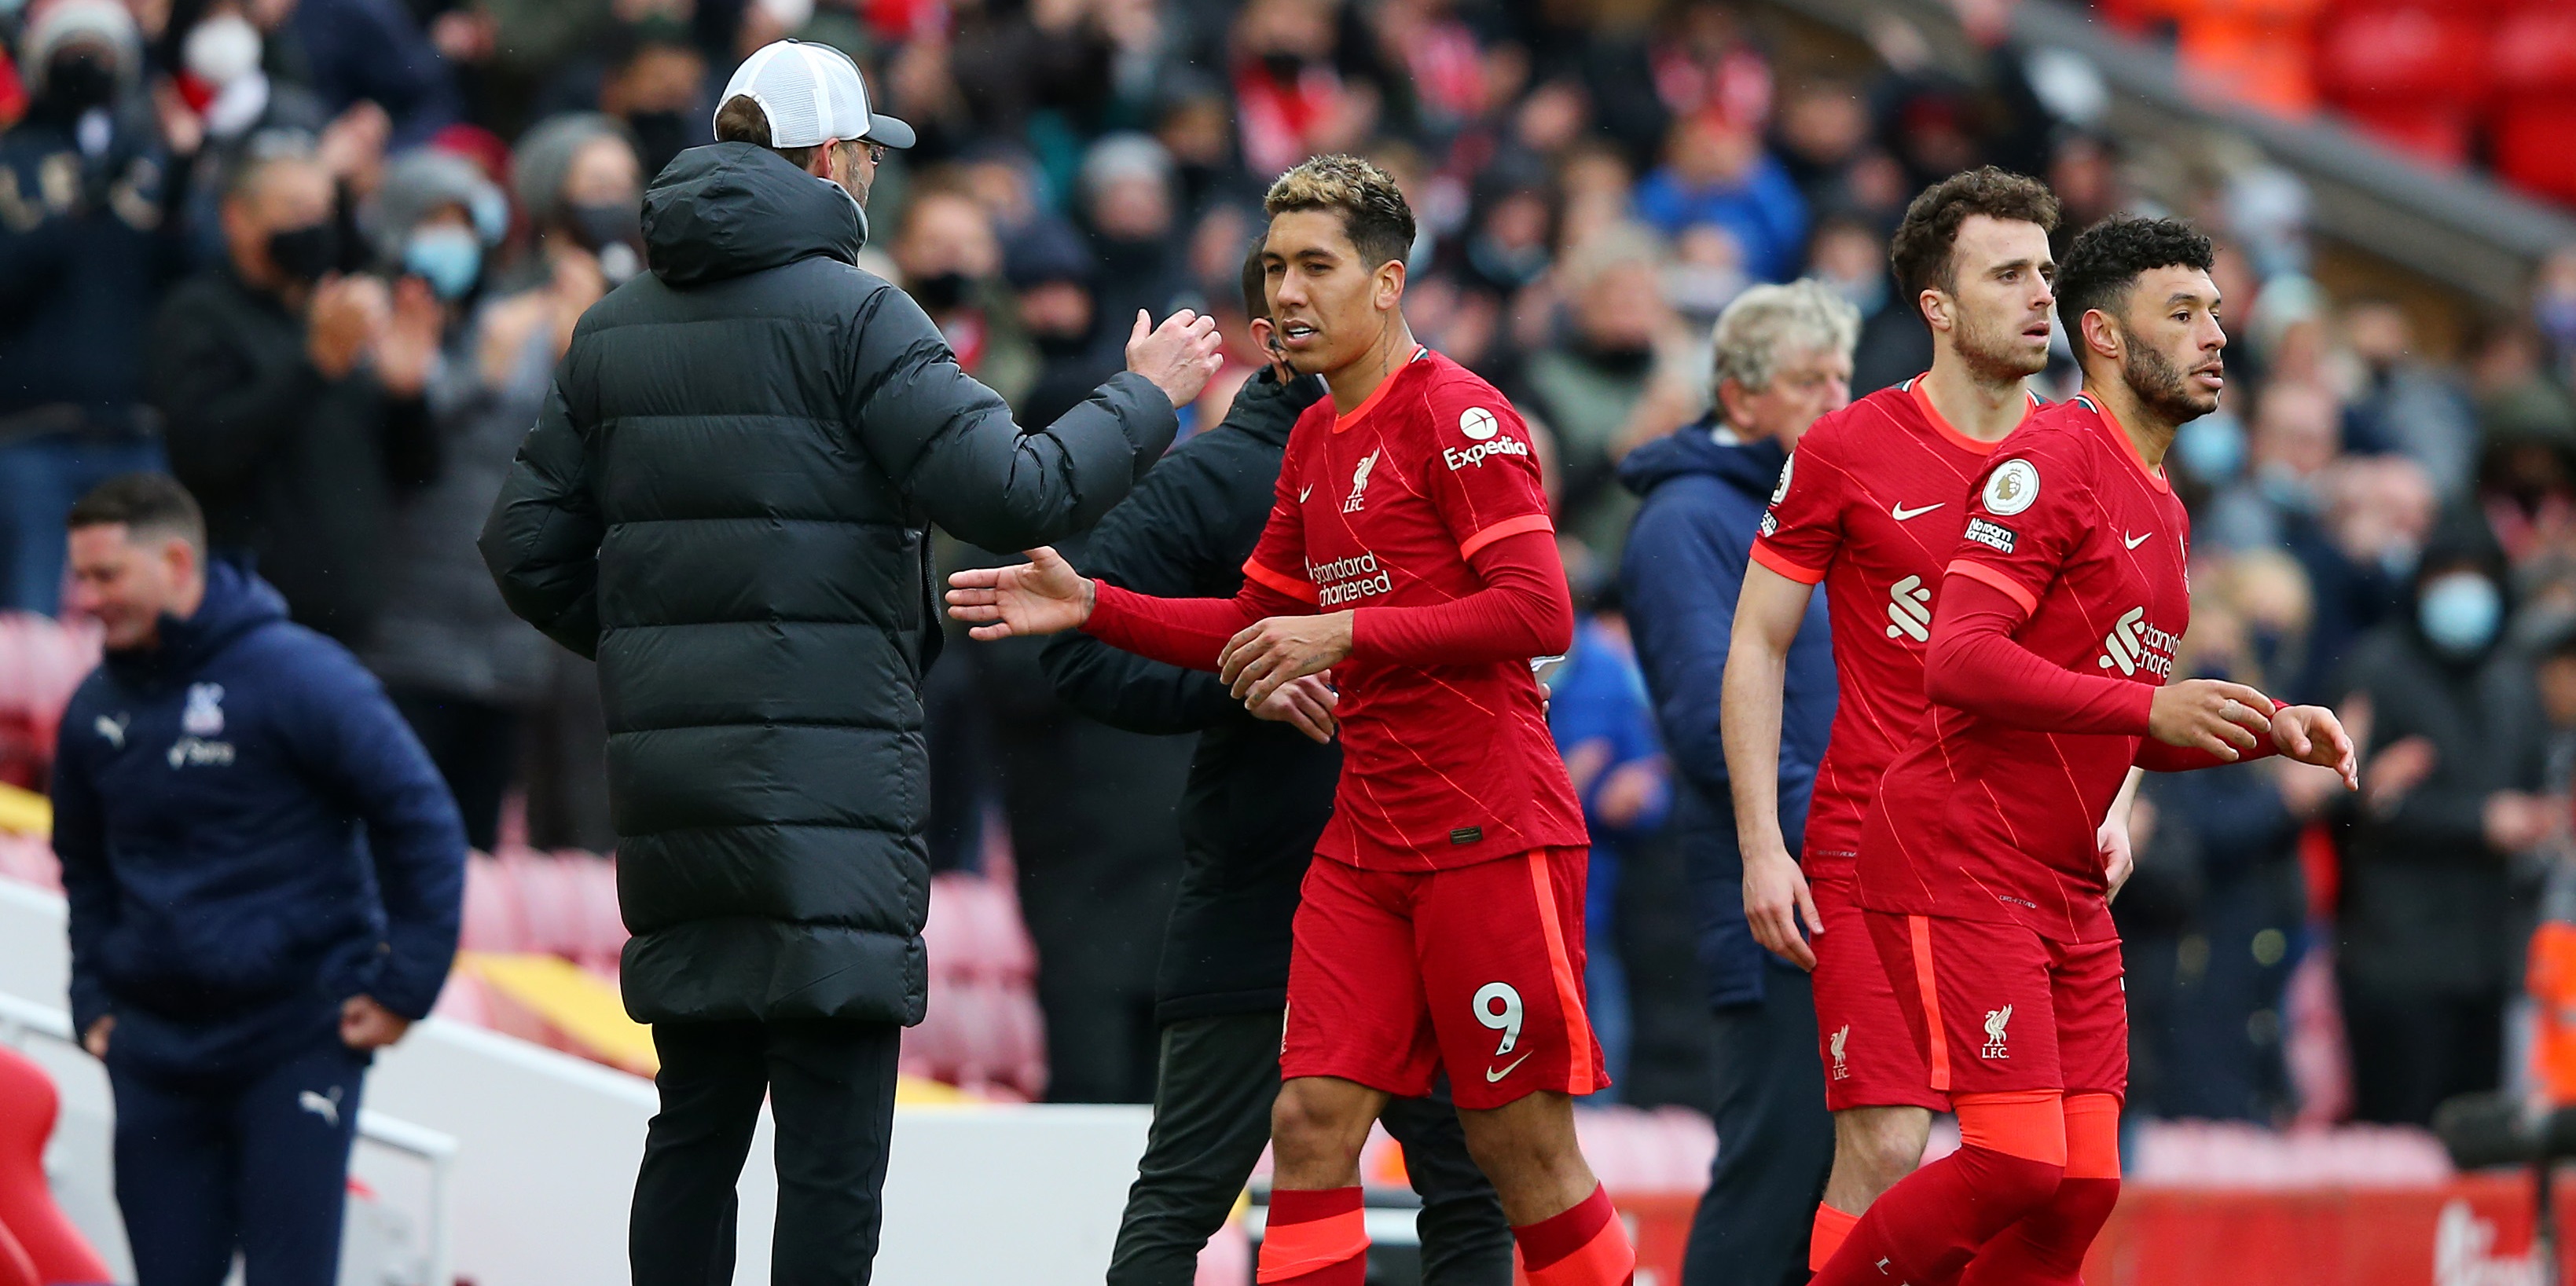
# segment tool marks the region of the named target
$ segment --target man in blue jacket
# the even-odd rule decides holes
[[[103,622],[107,657],[77,691],[61,723],[52,791],[72,950],[71,1007],[85,1046],[106,1063],[114,1098],[116,1185],[140,1286],[218,1286],[238,1249],[248,1286],[329,1286],[336,1278],[346,1174],[366,1065],[432,1007],[456,951],[466,850],[460,817],[433,766],[375,680],[339,645],[288,621],[281,596],[244,569],[204,560],[205,521],[193,498],[166,474],[127,474],[102,483],[69,513],[73,609]]]
[[[1699,952],[1716,1018],[1712,1070],[1716,1131],[1723,1143],[1690,1235],[1684,1270],[1685,1286],[1775,1286],[1806,1281],[1807,1231],[1831,1164],[1835,1131],[1825,1103],[1809,978],[1756,943],[1743,913],[1741,853],[1720,731],[1720,695],[1737,598],[1757,531],[1795,441],[1818,416],[1847,404],[1858,315],[1821,282],[1748,289],[1723,312],[1715,330],[1717,408],[1708,418],[1635,450],[1621,463],[1620,480],[1644,499],[1621,560],[1621,582],[1631,630],[1675,779],[1674,824],[1681,835],[1700,920]],[[1778,791],[1782,830],[1795,848],[1836,706],[1836,678],[1822,597],[1812,604],[1787,658]]]

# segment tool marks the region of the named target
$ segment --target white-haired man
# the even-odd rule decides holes
[[[1621,463],[1620,480],[1644,500],[1621,559],[1622,599],[1677,781],[1675,816],[1694,888],[1700,953],[1718,1033],[1711,1072],[1718,1130],[1726,1142],[1694,1221],[1684,1278],[1752,1282],[1796,1281],[1805,1269],[1807,1224],[1833,1158],[1835,1138],[1820,1065],[1809,1053],[1816,1040],[1816,1012],[1808,976],[1755,942],[1740,894],[1744,868],[1718,715],[1735,614],[1755,541],[1792,451],[1811,423],[1848,403],[1859,314],[1821,281],[1748,289],[1724,310],[1715,328],[1714,408],[1707,418],[1635,450]],[[1786,654],[1777,785],[1781,831],[1797,843],[1835,709],[1835,669],[1821,601]]]

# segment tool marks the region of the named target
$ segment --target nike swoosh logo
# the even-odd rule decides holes
[[[2124,545],[2131,550],[2137,549],[2147,540],[2151,538],[2154,533],[2152,531],[2143,535],[2131,536],[2124,535]]]
[[[1309,485],[1301,489],[1298,494],[1298,500],[1301,504],[1305,502],[1311,490],[1311,483]]]
[[[1901,522],[1944,507],[1946,501],[1909,510],[1900,504],[1892,505],[1890,512],[1894,519]]]
[[[1489,1067],[1484,1074],[1489,1084],[1498,1082],[1513,1071],[1535,1051],[1526,1052],[1519,1058],[1499,1069]]]

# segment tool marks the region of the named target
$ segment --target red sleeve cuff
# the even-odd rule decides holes
[[[1242,569],[1247,579],[1297,601],[1311,606],[1319,603],[1319,592],[1312,583],[1302,578],[1286,575],[1253,560],[1247,560]]]
[[[1477,551],[1503,538],[1530,532],[1553,532],[1552,522],[1545,513],[1524,515],[1500,521],[1471,535],[1461,542],[1459,549],[1461,558],[1470,557]]]
[[[2002,572],[1981,563],[1967,559],[1956,559],[1945,568],[1946,574],[1968,577],[1997,590],[2009,598],[2026,613],[2035,613],[2038,604],[2035,596]]]
[[[1811,586],[1821,582],[1826,574],[1822,571],[1806,567],[1790,559],[1773,548],[1766,542],[1757,538],[1751,547],[1751,560],[1792,581]]]

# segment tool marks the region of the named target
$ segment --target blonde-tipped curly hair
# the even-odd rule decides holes
[[[1415,217],[1395,180],[1380,167],[1355,156],[1336,154],[1312,158],[1287,171],[1269,187],[1264,203],[1266,213],[1273,217],[1293,211],[1326,210],[1340,214],[1346,233],[1370,268],[1408,257],[1416,235]]]

